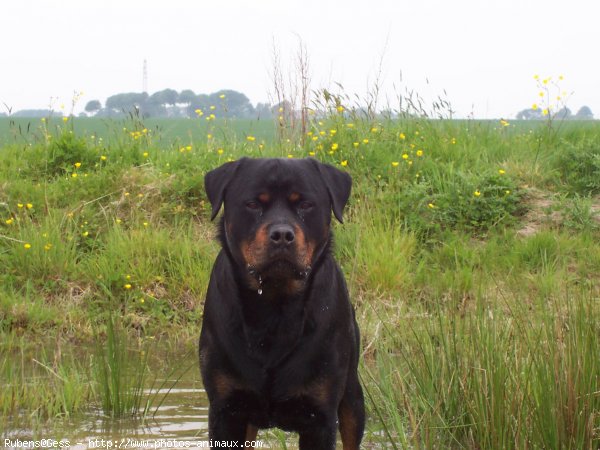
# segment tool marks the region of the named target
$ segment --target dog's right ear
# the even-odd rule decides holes
[[[239,161],[228,162],[213,170],[208,172],[204,177],[205,190],[212,207],[211,220],[214,220],[218,213],[223,203],[226,189],[230,182],[233,178],[242,160],[237,160]]]

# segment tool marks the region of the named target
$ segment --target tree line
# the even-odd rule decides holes
[[[254,107],[247,96],[242,93],[232,90],[222,90],[209,94],[197,94],[189,89],[178,92],[172,89],[164,89],[150,95],[146,93],[121,93],[113,95],[107,98],[104,105],[98,100],[90,100],[84,108],[86,113],[98,117],[115,117],[132,112],[138,113],[144,117],[196,117],[203,114],[209,117],[214,114],[220,117],[237,118],[254,118],[258,117],[265,118],[273,116],[274,107],[266,103],[259,103]]]
[[[565,106],[555,112],[549,112],[545,115],[543,110],[539,108],[530,108],[520,111],[516,116],[516,120],[546,120],[547,114],[551,114],[552,119],[565,120],[593,120],[594,116],[591,110],[588,106],[582,106],[574,115],[569,108]]]

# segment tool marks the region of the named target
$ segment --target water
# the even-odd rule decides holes
[[[5,439],[16,440],[30,440],[46,445],[37,448],[52,448],[52,442],[42,442],[43,439],[61,441],[65,445],[68,441],[70,449],[81,450],[93,448],[173,448],[177,445],[181,448],[199,448],[208,438],[208,400],[199,380],[199,375],[190,370],[181,380],[156,380],[153,385],[167,387],[145,389],[146,400],[151,400],[152,404],[145,418],[137,417],[121,418],[117,419],[104,416],[100,409],[93,408],[70,419],[59,419],[43,425],[36,431],[17,428],[0,432],[2,448],[17,449],[17,445],[5,445]]]
[[[155,358],[151,364],[149,386],[144,392],[144,403],[149,401],[151,405],[145,417],[112,418],[105,416],[99,405],[92,405],[68,419],[57,418],[32,426],[25,416],[5,422],[6,429],[0,429],[0,448],[20,450],[25,447],[14,441],[32,441],[37,448],[65,448],[76,450],[120,448],[125,449],[139,449],[208,448],[208,400],[202,385],[197,364],[190,364],[189,355],[168,357],[163,354],[163,358]],[[276,448],[297,449],[298,435],[275,430],[261,430],[258,437],[260,448]],[[371,429],[371,436],[363,441],[363,448],[388,448],[388,445],[374,445],[373,440],[381,442],[381,437],[375,438]],[[183,374],[180,370],[176,375],[164,375],[160,379],[160,374],[169,372],[168,367],[184,367],[184,363],[188,367]],[[338,440],[337,448],[342,449],[341,441]],[[164,376],[173,376],[171,380]],[[154,374],[159,374],[154,381]],[[30,424],[25,426],[18,424]]]

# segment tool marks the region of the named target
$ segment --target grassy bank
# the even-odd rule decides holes
[[[107,335],[110,312],[119,315],[119,324],[131,337],[167,336],[169,342],[189,342],[197,336],[204,293],[217,248],[203,185],[203,173],[228,160],[246,156],[315,157],[349,171],[355,182],[344,225],[335,226],[336,252],[346,274],[363,336],[364,359],[361,372],[371,417],[368,441],[398,448],[597,448],[600,441],[600,307],[599,303],[600,251],[600,201],[600,125],[596,123],[530,123],[368,119],[334,108],[327,117],[314,117],[307,134],[266,123],[189,120],[150,123],[134,117],[122,122],[101,123],[81,119],[34,121],[30,125],[3,123],[7,130],[0,153],[0,325],[3,349],[0,370],[9,388],[0,394],[3,415],[25,410],[43,418],[79,412],[88,400],[102,404],[103,392],[110,397],[110,375],[97,368],[101,355],[83,361],[63,352],[40,355],[34,352],[39,343],[60,342],[63,347]],[[38,359],[37,370],[58,372],[26,393],[23,364]],[[49,406],[37,409],[35,393],[47,392]]]

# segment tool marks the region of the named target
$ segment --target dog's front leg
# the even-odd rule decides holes
[[[337,428],[335,420],[328,420],[326,423],[316,425],[310,430],[300,432],[299,446],[300,450],[334,450],[336,445],[336,434]]]
[[[227,399],[212,403],[209,409],[209,437],[212,442],[219,441],[221,445],[226,440],[229,447],[238,448],[244,448],[244,444],[247,435],[248,421],[247,409],[242,409],[242,404],[234,398]]]

